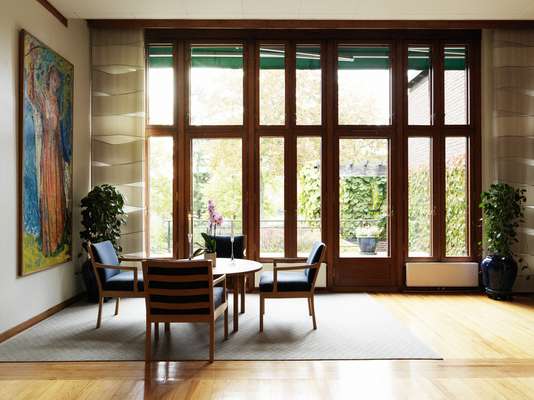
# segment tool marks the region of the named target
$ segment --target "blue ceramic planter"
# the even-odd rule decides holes
[[[489,255],[482,261],[481,266],[484,284],[486,293],[490,298],[506,300],[511,298],[512,294],[512,288],[516,278],[518,269],[516,261],[511,257],[504,257],[497,255]]]
[[[364,254],[372,254],[372,255],[376,254],[376,250],[378,239],[375,237],[359,237],[358,240],[359,248],[360,246],[360,251]]]

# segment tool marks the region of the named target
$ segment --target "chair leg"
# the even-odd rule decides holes
[[[121,298],[117,297],[116,302],[115,312],[115,316],[117,316],[119,312],[119,309],[120,299]]]
[[[260,329],[259,327],[260,332],[263,332],[263,319],[265,308],[265,301],[264,297],[260,295]]]
[[[101,295],[99,298],[99,304],[97,320],[96,329],[100,328],[101,327],[102,313],[103,301],[104,299]]]
[[[165,333],[170,333],[170,324],[171,323],[167,322],[165,324]]]
[[[209,361],[211,364],[214,360],[215,344],[215,321],[210,321],[210,338],[209,357]]]
[[[156,322],[154,324],[154,337],[157,342],[159,339],[159,324],[160,323]]]
[[[314,297],[313,294],[310,298],[311,304],[312,317],[313,323],[313,329],[316,330],[317,328],[315,312],[314,303]]]
[[[226,308],[224,312],[224,338],[225,340],[228,339],[228,308]]]
[[[146,327],[145,347],[145,362],[150,362],[151,360],[151,323],[147,320]]]
[[[312,316],[312,308],[311,299],[312,298],[308,297],[308,304],[309,312],[309,316]]]
[[[245,313],[245,302],[246,284],[246,276],[244,273],[241,277],[241,283],[240,281],[241,287],[241,313]]]

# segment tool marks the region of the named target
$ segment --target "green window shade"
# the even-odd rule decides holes
[[[243,69],[243,46],[222,46],[218,47],[191,47],[191,67],[196,68],[211,68],[234,69]]]
[[[303,45],[301,46],[297,46],[296,59],[296,69],[301,70],[321,70],[321,52],[320,47],[315,47]]]
[[[149,68],[173,68],[173,46],[169,45],[161,46],[150,46],[148,50],[148,58]]]
[[[367,70],[378,69],[389,69],[391,65],[390,56],[390,51],[389,47],[358,47],[342,46],[338,48],[338,69],[343,70],[354,70],[363,69]]]
[[[260,49],[260,69],[277,69],[281,70],[285,69],[285,51],[284,46],[274,45],[276,46],[264,47],[262,46]]]

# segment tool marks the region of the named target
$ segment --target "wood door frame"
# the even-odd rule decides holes
[[[327,284],[330,290],[399,290],[404,288],[405,274],[404,262],[408,260],[407,247],[407,205],[407,142],[409,136],[425,136],[432,129],[434,174],[443,177],[444,136],[469,136],[469,180],[470,184],[469,205],[470,218],[469,257],[454,258],[444,257],[418,258],[417,260],[473,261],[479,257],[476,245],[482,234],[477,219],[480,213],[474,200],[479,196],[481,188],[480,121],[480,31],[468,30],[305,30],[227,29],[217,30],[177,29],[151,30],[145,32],[147,46],[151,43],[173,43],[175,50],[175,123],[171,126],[147,126],[147,135],[174,136],[174,177],[173,190],[175,198],[173,210],[174,257],[187,257],[187,217],[191,204],[190,152],[192,138],[223,138],[238,137],[242,139],[243,231],[248,237],[247,257],[257,260],[270,261],[260,258],[259,149],[260,136],[284,136],[286,175],[289,165],[296,165],[296,143],[299,136],[321,136],[322,159],[321,212],[322,238],[328,246],[327,259]],[[389,223],[390,256],[386,259],[361,258],[356,260],[359,264],[348,276],[342,269],[355,260],[340,258],[338,254],[339,196],[339,141],[341,137],[364,137],[387,138],[389,142],[389,204],[394,210]],[[405,59],[408,45],[430,43],[433,47],[433,65],[434,109],[443,109],[442,77],[443,63],[440,50],[444,44],[469,44],[470,100],[471,117],[468,126],[443,126],[442,116],[436,115],[437,121],[431,128],[408,126],[405,74],[407,63]],[[237,41],[243,45],[243,126],[190,126],[186,120],[188,113],[189,44],[206,43],[228,43]],[[337,121],[337,47],[339,43],[380,44],[390,45],[391,51],[391,124],[387,126],[338,126]],[[284,126],[269,127],[259,126],[259,46],[266,43],[284,43],[286,47],[286,120]],[[320,126],[296,126],[295,103],[296,90],[295,53],[297,44],[321,44],[322,113]],[[296,174],[294,170],[286,177],[285,205],[295,209],[285,221],[285,256],[296,256]],[[444,212],[434,218],[437,232],[433,235],[435,255],[444,253],[440,246],[444,241]],[[441,207],[444,182],[436,181],[434,188],[435,204]],[[349,279],[351,275],[359,275],[362,279]]]

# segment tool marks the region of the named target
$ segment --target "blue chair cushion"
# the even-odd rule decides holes
[[[325,248],[325,244],[321,242],[314,242],[312,249],[310,253],[306,262],[309,265],[317,263],[320,260]],[[310,286],[315,278],[315,274],[317,273],[317,269],[311,269],[309,268],[305,270],[305,272]]]
[[[159,315],[186,315],[205,314],[209,314],[209,309],[194,309],[172,310],[166,309],[152,308],[151,310],[152,314]],[[217,287],[213,287],[213,292],[214,310],[224,303],[224,288],[215,286]],[[206,301],[206,299],[202,298],[204,296],[180,296],[179,299],[179,303],[188,303]],[[151,296],[151,300],[154,301],[172,302],[170,297],[164,298],[158,298],[158,296]]]
[[[104,286],[104,290],[123,291],[133,291],[134,275],[133,271],[123,271],[116,274],[107,280]],[[139,270],[138,275],[138,290],[143,292],[144,288],[143,274]]]
[[[279,271],[277,275],[278,286],[277,284],[278,291],[307,291],[312,287],[308,281],[308,278],[304,271],[297,271],[293,272],[287,271]],[[273,292],[273,272],[271,271],[261,272],[259,286],[261,292]]]
[[[101,242],[92,244],[92,249],[97,263],[115,266],[121,264],[117,256],[115,249],[110,241],[105,241]],[[100,269],[98,270],[100,277],[100,279],[103,285],[111,278],[118,274],[122,271],[111,269]]]
[[[209,236],[215,238],[216,244],[216,249],[217,257],[224,258],[231,258],[232,249],[231,240],[231,236]],[[244,259],[245,243],[244,244],[245,239],[244,236],[234,236],[234,258],[239,259]]]

